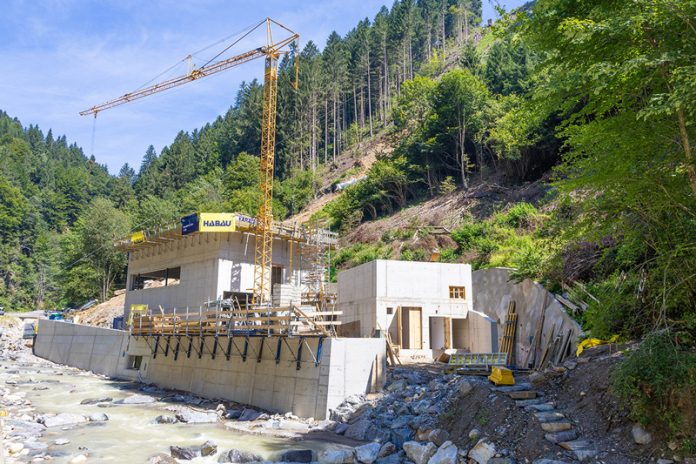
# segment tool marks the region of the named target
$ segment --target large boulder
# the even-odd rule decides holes
[[[367,464],[373,464],[377,459],[379,455],[381,447],[381,444],[376,442],[363,445],[355,448],[356,458],[360,463]]]
[[[319,464],[352,464],[354,460],[354,450],[341,449],[337,450],[325,450],[319,453],[318,460]]]
[[[402,379],[399,380],[394,382],[387,386],[386,389],[387,391],[392,392],[400,391],[406,388],[408,384],[407,384],[406,380]]]
[[[211,456],[215,454],[216,454],[218,449],[217,444],[211,441],[206,441],[200,448],[202,457]]]
[[[135,394],[127,397],[122,400],[118,401],[118,403],[123,404],[147,404],[155,402],[155,398],[151,396]]]
[[[345,436],[353,439],[362,441],[366,440],[371,432],[372,424],[370,420],[366,418],[361,418],[361,419],[349,426],[345,432]]]
[[[179,446],[170,446],[170,453],[172,457],[182,460],[191,460],[198,457],[202,457],[211,456],[217,453],[217,445],[211,441],[207,441],[201,445],[181,447]]]
[[[313,458],[313,450],[301,449],[303,450],[292,450],[284,452],[281,456],[280,461],[283,462],[308,463],[312,462]]]
[[[432,442],[438,446],[442,446],[449,438],[449,434],[446,430],[442,429],[433,429],[428,435],[428,441]]]
[[[160,453],[153,456],[148,460],[149,464],[178,464],[178,461],[172,457],[163,453]]]
[[[429,460],[437,451],[437,446],[434,444],[429,442],[424,444],[414,441],[409,441],[403,444],[403,448],[408,458],[416,464],[427,464]]]
[[[153,419],[152,423],[159,424],[170,424],[177,423],[178,421],[175,416],[164,415],[160,415]]]
[[[469,381],[462,379],[458,384],[457,388],[460,396],[465,396],[469,394],[473,389],[473,387]]]
[[[53,416],[47,415],[43,415],[38,418],[38,422],[49,428],[52,427],[58,427],[71,426],[80,424],[88,422],[88,417],[82,415],[69,413],[62,413]]]
[[[257,419],[261,416],[260,412],[250,408],[245,408],[242,412],[238,419],[240,421],[253,421]]]
[[[642,425],[635,423],[632,428],[632,436],[636,444],[645,445],[649,444],[652,440],[652,436],[649,432],[644,429]]]
[[[170,446],[170,453],[172,457],[177,459],[184,460],[191,460],[197,457],[201,457],[201,451],[199,446],[190,446],[186,447],[174,446]]]
[[[263,459],[261,456],[248,452],[242,451],[235,449],[233,449],[222,453],[221,454],[218,459],[217,463],[243,463],[263,461]]]
[[[489,460],[495,456],[496,452],[495,446],[484,439],[482,439],[469,451],[468,456],[471,459],[475,461],[479,464],[487,464]]]
[[[176,419],[181,422],[194,424],[201,423],[214,423],[218,421],[218,416],[216,412],[207,412],[197,411],[189,409],[184,409],[176,414]]]
[[[397,448],[403,448],[404,443],[409,441],[413,439],[413,431],[407,427],[396,429],[391,431],[391,435],[390,440]]]
[[[102,398],[91,398],[85,399],[80,402],[81,405],[89,405],[101,403],[107,403],[113,401],[113,398],[109,397],[104,397]]]
[[[429,459],[428,464],[457,464],[458,460],[458,450],[456,446],[450,441],[445,441],[438,449],[434,455]]]
[[[382,445],[378,454],[378,458],[382,458],[390,455],[396,452],[397,450],[396,446],[392,443],[391,442],[387,442]]]

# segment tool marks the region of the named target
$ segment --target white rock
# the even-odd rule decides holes
[[[155,402],[155,398],[147,395],[142,395],[136,394],[125,398],[120,402],[123,404],[146,404]]]
[[[428,462],[428,464],[457,464],[458,458],[458,450],[456,446],[450,441],[445,441],[439,448],[436,453],[432,456]]]
[[[24,449],[24,445],[21,443],[10,443],[8,447],[8,448],[10,455],[14,455],[18,454]]]
[[[378,457],[381,448],[381,444],[376,442],[360,446],[355,448],[356,457],[359,462],[366,464],[372,464]]]
[[[69,461],[69,464],[81,464],[86,462],[87,460],[87,456],[83,454],[76,456]]]
[[[495,446],[484,439],[482,439],[468,452],[468,457],[474,460],[479,464],[486,464],[489,460],[495,456],[496,452]]]
[[[471,383],[466,380],[461,380],[458,385],[458,389],[460,396],[464,396],[471,392],[473,389]]]
[[[61,446],[70,443],[70,440],[64,438],[60,438],[54,441],[55,446],[56,445]]]
[[[424,444],[414,441],[408,441],[403,444],[403,448],[407,456],[416,464],[424,464],[428,463],[429,459],[434,455],[438,448],[434,444],[429,442]]]
[[[632,428],[632,434],[634,441],[638,444],[644,445],[649,444],[652,440],[652,435],[644,429],[641,425],[636,423]]]
[[[70,426],[79,424],[87,422],[88,418],[82,415],[75,414],[69,413],[63,413],[53,416],[40,416],[39,422],[44,424],[47,427],[57,427]]]

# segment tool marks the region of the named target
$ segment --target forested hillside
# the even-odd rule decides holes
[[[615,387],[631,405],[636,418],[655,417],[670,431],[690,420],[674,412],[696,386],[696,169],[693,157],[696,113],[696,6],[691,2],[576,2],[544,0],[507,15],[491,27],[481,26],[481,0],[398,0],[343,36],[333,32],[322,49],[310,41],[280,64],[276,176],[274,212],[278,220],[296,214],[334,182],[353,178],[375,138],[392,147],[370,162],[366,177],[343,190],[313,215],[347,237],[333,264],[335,269],[381,257],[427,261],[435,251],[441,261],[468,261],[479,267],[500,265],[516,267],[516,276],[537,279],[588,307],[576,315],[594,336],[648,337],[646,348],[621,367]],[[199,210],[256,213],[262,85],[254,81],[242,85],[229,111],[201,129],[181,133],[158,154],[151,146],[137,171],[126,164],[115,177],[66,141],[0,114],[0,305],[20,309],[80,303],[92,297],[105,298],[123,279],[125,258],[109,248],[111,239]],[[365,230],[411,209],[438,204],[458,213],[444,233],[437,215],[415,214],[406,227]],[[300,89],[293,89],[295,59],[299,59]]]

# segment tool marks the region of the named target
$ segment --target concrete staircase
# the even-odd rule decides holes
[[[545,439],[571,453],[579,461],[589,460],[596,456],[598,452],[593,442],[589,440],[582,439],[578,430],[562,411],[557,410],[554,402],[547,399],[542,392],[533,389],[530,383],[522,383],[511,386],[492,387],[492,391],[506,395],[515,401],[517,406],[533,414],[544,434]],[[544,464],[559,463],[563,461],[543,460],[535,460],[534,464]]]

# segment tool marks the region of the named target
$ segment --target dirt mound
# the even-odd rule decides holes
[[[487,181],[481,181],[473,180],[471,186],[468,190],[459,190],[446,195],[439,196],[405,208],[390,216],[376,220],[363,223],[344,237],[345,243],[370,243],[380,239],[385,231],[408,229],[414,230],[431,227],[446,232],[460,225],[464,216],[469,214],[476,218],[486,218],[505,205],[522,201],[536,203],[544,194],[548,188],[546,178],[514,187],[508,187],[498,184],[494,178]]]
[[[122,316],[124,312],[126,290],[122,289],[115,292],[114,297],[86,310],[80,312],[73,317],[74,322],[76,323],[101,327],[112,327],[114,317]]]
[[[567,418],[578,432],[579,440],[589,442],[597,452],[596,460],[609,464],[624,464],[640,462],[654,462],[656,458],[674,459],[674,455],[665,444],[666,440],[658,434],[653,434],[653,442],[647,445],[636,445],[631,432],[634,423],[629,419],[627,411],[613,394],[610,387],[610,374],[615,365],[623,358],[621,350],[627,348],[606,345],[586,350],[581,358],[566,362],[564,367],[549,369],[542,373],[534,372],[528,377],[519,373],[515,375],[517,384],[531,382],[533,390],[539,394],[545,403],[551,404]],[[469,395],[459,398],[448,412],[443,414],[441,426],[450,432],[451,439],[461,448],[471,448],[479,438],[469,438],[469,434],[474,428],[495,445],[497,450],[508,449],[520,461],[531,462],[539,458],[556,459],[567,462],[574,460],[568,452],[546,440],[533,411],[518,406],[504,394],[492,393],[491,387],[478,383]]]

